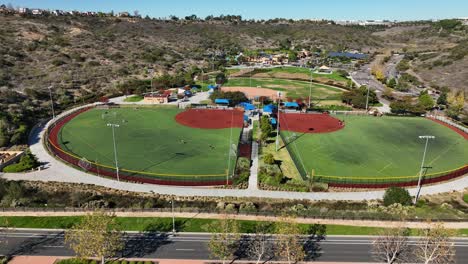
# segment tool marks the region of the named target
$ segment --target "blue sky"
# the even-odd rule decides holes
[[[304,18],[320,18],[340,20],[377,19],[415,20],[420,19],[468,17],[468,0],[196,0],[91,0],[0,0],[4,4],[11,3],[14,7],[21,6],[34,8],[92,11],[107,11],[114,10],[114,12],[139,10],[140,14],[152,17],[166,17],[170,15],[183,16],[194,14],[200,17],[204,17],[208,15],[231,14],[240,15],[244,18],[251,18],[260,19],[280,17],[297,19]]]

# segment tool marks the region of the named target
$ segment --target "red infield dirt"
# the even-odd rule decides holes
[[[336,131],[341,129],[344,127],[344,123],[338,119],[331,116],[327,114],[297,114],[289,113],[281,114],[280,112],[280,129],[296,132],[303,133],[327,133]]]
[[[241,128],[243,125],[243,112],[238,110],[229,110],[207,109],[190,109],[176,115],[175,119],[179,123],[186,126],[195,128],[210,129],[220,129],[233,127],[237,127]]]
[[[272,100],[276,100],[277,98],[277,91],[267,88],[244,87],[223,87],[220,89],[224,92],[231,91],[238,91],[243,92],[246,96],[247,98],[252,99],[256,97],[265,96],[271,98]],[[282,93],[282,97],[285,98],[286,94],[287,93],[283,91]]]

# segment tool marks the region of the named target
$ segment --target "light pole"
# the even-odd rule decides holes
[[[310,69],[310,79],[309,94],[309,100],[308,104],[309,106],[309,110],[311,107],[311,93],[312,85],[313,77],[312,73],[313,73],[312,69]]]
[[[421,189],[422,173],[423,175],[424,164],[427,150],[429,139],[435,139],[435,136],[425,135],[423,136],[419,136],[420,139],[426,139],[425,146],[424,150],[423,155],[422,161],[419,174],[418,185],[417,190],[418,188],[414,201],[414,203],[415,205],[419,197]]]
[[[153,84],[153,79],[154,69],[148,69],[148,71],[150,74],[150,78],[151,94],[151,101],[154,105],[154,100],[153,95],[154,97]]]
[[[53,101],[52,92],[51,90],[52,86],[48,86],[48,87],[50,98],[52,111],[53,119],[55,119],[54,103]]]
[[[171,200],[172,216],[172,226],[173,224],[172,233],[174,237],[176,231],[175,226],[175,222],[174,207],[174,201],[173,196]]]
[[[278,99],[277,120],[277,127],[276,144],[276,152],[278,152],[279,145],[279,141],[280,125],[280,106],[281,98],[280,100],[281,94],[281,92],[278,92]]]
[[[251,69],[249,76],[249,84],[251,88],[252,86],[252,81],[251,83],[252,79],[251,81],[252,75],[252,71]]]
[[[234,116],[234,110],[232,110],[231,122],[230,135],[229,141],[228,156],[228,166],[226,176],[226,186],[230,185],[229,184],[230,165],[231,159],[231,149],[232,135],[232,131]]]
[[[119,125],[118,124],[114,124],[108,123],[107,126],[112,128],[113,144],[114,150],[114,154],[116,170],[117,180],[120,181],[119,174],[119,169],[118,164],[117,153],[115,137],[115,130],[114,132],[115,127],[119,127]]]
[[[367,86],[366,84],[367,88],[367,92],[366,103],[366,112],[367,112],[369,105],[369,88],[370,90],[369,85],[370,81],[371,80],[367,79]]]

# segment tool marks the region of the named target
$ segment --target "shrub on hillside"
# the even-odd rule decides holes
[[[275,164],[275,160],[273,154],[269,153],[265,155],[263,159],[264,163],[265,163],[270,165]]]
[[[389,206],[393,204],[400,204],[405,206],[410,205],[412,203],[410,194],[409,193],[406,189],[399,187],[391,187],[386,190],[383,198],[383,202],[385,206]]]
[[[26,171],[39,166],[39,163],[37,159],[33,154],[28,151],[21,157],[19,162],[15,164],[12,164],[3,168],[3,172],[8,172],[12,173],[13,172],[21,172]]]

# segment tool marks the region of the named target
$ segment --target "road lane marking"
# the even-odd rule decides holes
[[[174,249],[177,251],[195,251],[195,249]]]

